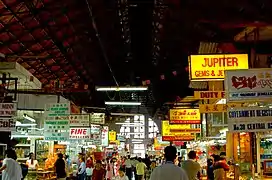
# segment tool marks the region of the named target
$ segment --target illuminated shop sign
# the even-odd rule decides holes
[[[254,132],[271,131],[272,129],[272,122],[246,122],[242,123],[229,123],[229,131],[234,132]]]
[[[266,69],[262,68],[264,69],[254,69],[244,70],[230,71],[226,71],[225,85],[226,93],[226,97],[228,101],[235,101],[256,100],[270,100],[272,97],[272,69]]]
[[[169,122],[171,123],[169,124],[200,124],[201,122],[200,118],[201,120],[199,109],[170,109],[169,114],[170,118]]]
[[[225,92],[223,91],[194,91],[194,97],[197,99],[220,99],[225,98]]]
[[[191,55],[189,58],[190,70],[190,74],[191,80],[207,80],[224,79],[225,75],[225,70],[227,70],[248,69],[248,55],[246,54],[216,54],[212,55]]]

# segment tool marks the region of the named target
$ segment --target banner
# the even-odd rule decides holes
[[[70,126],[79,127],[89,127],[90,125],[90,118],[89,114],[79,114],[75,115],[71,115],[69,116],[70,122]]]
[[[116,132],[114,131],[109,131],[109,141],[111,142],[112,141],[116,141]]]
[[[236,123],[245,122],[254,122],[263,121],[267,121],[271,122],[272,116],[272,109],[270,108],[252,107],[239,107],[241,108],[228,109],[227,114],[228,112],[228,122],[238,122]]]
[[[194,97],[197,99],[221,99],[225,98],[225,92],[223,91],[194,91]]]
[[[200,113],[212,113],[223,112],[227,112],[227,109],[230,108],[242,107],[242,104],[237,104],[239,103],[235,104],[234,103],[230,104],[199,104],[199,109]]]
[[[44,118],[45,119],[44,124],[44,136],[45,140],[60,141],[65,141],[69,139],[69,134],[70,122],[69,118],[70,112],[70,103],[50,103],[52,104],[47,104],[45,105]]]
[[[0,117],[7,117],[16,116],[17,108],[17,107],[16,103],[0,103]]]
[[[237,70],[238,71],[226,71],[225,85],[226,93],[226,99],[229,101],[242,101],[251,100],[255,101],[255,100],[259,101],[264,99],[269,100],[271,100],[272,96],[272,69],[267,69],[263,68],[261,69]]]
[[[91,133],[90,128],[70,128],[70,134],[69,138],[72,139],[87,140],[91,139]]]
[[[169,114],[169,118],[170,124],[199,124],[201,123],[201,119],[199,109],[170,109]]]
[[[105,113],[91,113],[90,116],[90,123],[93,124],[105,124]]]
[[[191,55],[189,58],[190,72],[190,76],[191,80],[207,80],[224,79],[225,77],[224,70],[229,70],[248,69],[248,55],[246,54],[216,54],[212,55]]]
[[[229,131],[234,132],[240,132],[238,133],[245,132],[259,132],[272,131],[272,122],[264,122],[257,121],[253,122],[243,122],[239,123],[239,122],[232,123],[228,123],[228,125]]]

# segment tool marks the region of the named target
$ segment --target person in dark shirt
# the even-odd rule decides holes
[[[208,159],[207,164],[207,179],[210,180],[214,180],[214,176],[213,169],[214,171],[213,166],[213,160],[212,159]]]
[[[63,154],[59,153],[58,155],[58,159],[56,161],[54,165],[55,167],[55,171],[57,176],[57,180],[65,180],[66,178],[65,162],[63,158]]]

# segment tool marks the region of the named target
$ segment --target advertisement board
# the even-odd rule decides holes
[[[194,97],[197,99],[221,99],[225,98],[225,92],[223,91],[194,91]]]
[[[224,71],[227,70],[248,69],[248,55],[246,54],[215,54],[211,55],[191,55],[189,58],[190,72],[190,76],[191,80],[195,81],[200,80],[222,80],[226,77]]]
[[[256,100],[260,101],[265,99],[269,101],[272,97],[272,69],[267,69],[263,68],[261,69],[237,70],[238,71],[226,71],[225,85],[226,93],[226,99],[229,101],[237,101]]]
[[[49,117],[64,116],[70,115],[70,103],[49,103],[51,104],[46,104],[45,107],[44,115]]]
[[[71,127],[89,127],[90,125],[90,118],[89,114],[74,114],[69,116],[70,124]]]
[[[227,112],[228,107],[229,108],[242,107],[242,104],[236,103],[233,103],[229,104],[199,104],[199,109],[200,113],[212,113],[223,112]]]
[[[105,113],[91,113],[90,116],[90,123],[93,124],[105,124]]]
[[[86,140],[91,139],[91,133],[90,128],[70,128],[70,131],[69,138],[72,139]]]
[[[99,125],[91,124],[91,134],[100,134],[101,132],[101,126]]]
[[[169,118],[170,124],[199,124],[201,123],[201,119],[199,109],[170,109],[169,112]]]

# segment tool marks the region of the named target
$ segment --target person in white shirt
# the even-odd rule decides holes
[[[118,171],[119,175],[114,178],[114,180],[129,180],[127,176],[125,174],[125,170],[122,168],[121,167]]]
[[[164,151],[164,155],[166,160],[166,163],[154,169],[152,173],[151,174],[150,180],[169,180],[169,178],[172,180],[189,180],[187,175],[185,171],[181,168],[175,165],[174,162],[177,156],[177,149],[173,146],[167,146]]]
[[[126,175],[128,178],[130,180],[132,179],[132,167],[133,163],[131,159],[130,160],[130,155],[128,155],[126,161],[125,161]]]
[[[29,156],[29,160],[26,161],[26,165],[27,165],[29,170],[37,170],[39,166],[38,163],[37,159],[36,161],[35,158],[34,153],[30,153]]]
[[[22,174],[22,170],[20,165],[19,164],[16,160],[17,159],[16,152],[14,150],[10,149],[6,151],[6,157],[3,161],[2,167],[0,168],[0,172],[2,172],[2,180],[21,180],[23,178]]]

